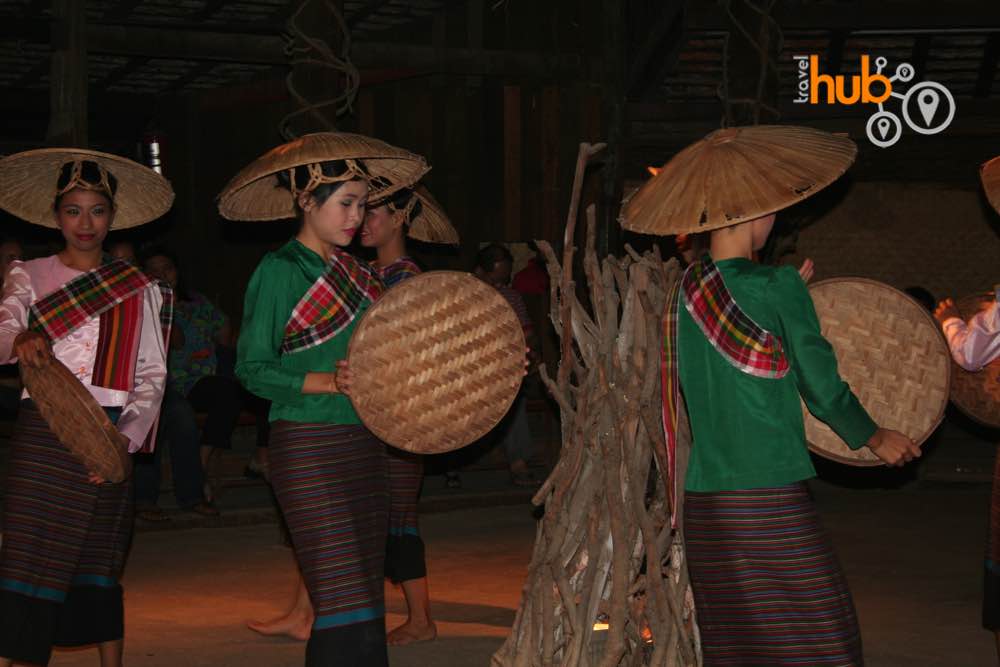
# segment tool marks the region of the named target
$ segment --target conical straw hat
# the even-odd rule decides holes
[[[228,184],[218,198],[219,213],[229,220],[263,221],[293,218],[296,214],[294,199],[290,191],[279,184],[276,174],[298,166],[334,160],[357,160],[362,162],[368,174],[370,187],[369,199],[380,198],[411,185],[420,179],[429,169],[424,158],[376,139],[356,134],[333,132],[309,134],[272,149],[239,172]]]
[[[857,148],[849,138],[803,127],[769,125],[720,129],[681,151],[624,203],[620,219],[624,228],[636,232],[660,235],[706,232],[752,220],[786,208],[814,194],[841,176],[855,160]]]
[[[460,242],[459,235],[447,217],[440,205],[425,187],[419,185],[414,191],[414,195],[421,205],[421,212],[410,220],[408,236],[424,242],[456,245]]]
[[[980,171],[981,180],[988,200],[995,210],[1000,214],[1000,155],[983,164]]]
[[[174,193],[168,180],[151,169],[126,158],[97,151],[73,148],[47,148],[22,152],[0,159],[0,207],[19,218],[41,226],[58,228],[53,211],[60,172],[64,164],[76,161],[93,161],[116,178],[117,184],[114,200],[115,214],[112,227],[120,229],[138,226],[159,218],[169,210],[174,200]]]

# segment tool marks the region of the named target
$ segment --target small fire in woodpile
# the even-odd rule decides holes
[[[656,176],[660,173],[662,169],[657,167],[649,166],[647,166],[647,170],[651,175],[655,177]]]
[[[597,632],[609,630],[608,617],[602,614],[593,625],[593,631]],[[643,627],[640,635],[644,643],[649,644],[653,644],[653,637],[652,632],[648,625]]]

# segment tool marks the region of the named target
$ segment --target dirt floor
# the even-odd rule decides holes
[[[979,628],[981,570],[989,488],[983,484],[921,483],[898,490],[854,490],[823,483],[815,484],[816,497],[852,587],[860,617],[868,667],[964,667],[996,665],[991,635]],[[290,596],[293,578],[292,561],[275,524],[138,533],[126,576],[127,664],[131,666],[296,667],[303,663],[303,645],[292,641],[261,638],[245,628],[245,619],[269,616],[283,608]],[[433,643],[389,649],[392,667],[485,667],[514,618],[534,536],[530,506],[522,505],[465,510],[427,515],[421,519],[427,545],[433,606],[441,637]],[[51,663],[57,667],[98,665],[96,651],[59,652]],[[401,622],[405,608],[400,593],[388,587],[389,626]]]

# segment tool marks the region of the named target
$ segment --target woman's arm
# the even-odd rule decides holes
[[[962,320],[952,300],[947,298],[938,305],[935,315],[940,322],[951,353],[956,363],[966,370],[976,372],[995,359],[1000,357],[1000,308],[996,299],[989,307],[972,317],[968,323]]]
[[[822,335],[814,305],[805,284],[796,269],[784,266],[775,275],[770,287],[769,301],[774,304],[780,327],[780,337],[800,394],[812,414],[828,425],[853,449],[858,449],[866,444],[876,432],[878,427],[839,374],[836,357],[831,345]]]
[[[277,402],[293,402],[304,394],[326,394],[336,392],[336,374],[331,372],[308,373],[283,367],[280,362],[280,347],[289,313],[282,290],[288,289],[289,281],[284,279],[278,263],[265,260],[254,273],[248,286],[245,298],[244,315],[237,347],[236,375],[249,392],[266,399]]]

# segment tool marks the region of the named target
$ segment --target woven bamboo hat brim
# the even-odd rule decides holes
[[[414,195],[421,204],[421,210],[419,214],[410,220],[408,236],[417,240],[431,243],[457,245],[460,241],[458,233],[451,223],[440,205],[425,187],[419,185],[414,191]]]
[[[623,203],[620,221],[625,229],[646,234],[671,235],[711,231],[762,217],[793,205],[816,193],[840,177],[854,161],[857,151],[856,145],[848,138],[805,127],[766,125],[717,130],[678,153],[653,177]]]
[[[524,370],[525,341],[521,325],[512,307],[497,290],[466,272],[435,271],[418,275],[392,288],[366,312],[350,340],[348,359],[354,375],[350,397],[362,421],[376,436],[393,446],[415,453],[438,453],[454,450],[476,441],[491,430],[508,411],[519,390]]]
[[[369,200],[382,198],[417,182],[429,169],[424,158],[376,139],[357,134],[328,132],[309,134],[272,149],[239,172],[227,185],[217,199],[220,215],[230,220],[263,221],[286,219],[297,216],[292,192],[279,185],[276,174],[298,166],[336,160],[356,160],[362,163],[369,177]]]
[[[981,180],[988,200],[995,210],[1000,214],[1000,155],[983,164],[980,171]]]
[[[151,169],[126,158],[101,152],[74,148],[48,148],[22,152],[0,159],[0,207],[22,220],[46,227],[58,228],[53,211],[60,172],[64,164],[76,161],[93,161],[116,178],[117,184],[114,200],[114,230],[135,227],[155,220],[164,215],[172,205],[175,196],[169,181]]]
[[[948,349],[938,325],[924,307],[904,293],[882,283],[861,278],[836,278],[815,283],[810,289],[823,334],[831,344],[836,355],[840,374],[878,425],[902,432],[919,444],[926,440],[941,422],[948,399],[951,362]],[[811,450],[827,458],[857,466],[874,466],[883,463],[868,447],[853,451],[825,424],[810,414],[803,403],[806,437]]]
[[[951,392],[951,400],[962,412],[975,421],[990,428],[1000,428],[1000,358],[994,360],[979,371],[973,372],[967,371],[953,362]],[[963,319],[967,321],[996,300],[995,292],[973,295],[960,299],[956,305]]]

